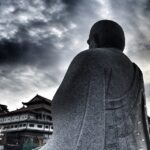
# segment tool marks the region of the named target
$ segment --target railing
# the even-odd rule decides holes
[[[36,127],[32,127],[26,126],[28,127],[24,127],[10,128],[5,128],[1,130],[1,133],[5,132],[18,131],[25,130],[23,129],[32,130],[40,131],[51,132],[49,133],[53,132],[53,129],[49,128],[47,129],[43,127],[41,128],[39,128],[35,126]]]
[[[35,121],[39,121],[48,122],[52,122],[52,120],[40,119],[32,118],[28,118],[28,120],[30,120],[31,122],[31,120]]]
[[[33,121],[35,121],[42,122],[40,121],[44,122],[48,122],[49,123],[53,121],[49,120],[41,119],[31,118],[28,118],[24,119],[12,120],[8,121],[0,122],[0,126],[2,124],[13,123],[17,122],[28,121],[28,120]]]

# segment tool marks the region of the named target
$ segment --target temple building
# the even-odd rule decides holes
[[[28,149],[28,147],[34,148],[37,147],[44,145],[49,138],[53,131],[52,117],[51,114],[51,102],[50,100],[38,95],[35,96],[35,97],[28,102],[23,102],[23,107],[14,111],[8,111],[7,106],[3,105],[0,105],[0,145],[4,145],[4,149],[23,150]]]

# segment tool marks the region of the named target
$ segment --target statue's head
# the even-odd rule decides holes
[[[97,22],[91,27],[89,38],[87,42],[88,42],[90,48],[116,48],[122,51],[124,50],[125,43],[125,39],[124,32],[121,26],[115,22],[110,20],[102,20]]]

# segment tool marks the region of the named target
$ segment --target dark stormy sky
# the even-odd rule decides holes
[[[88,48],[86,43],[91,25],[95,22],[102,19],[111,19],[118,22],[124,29],[126,36],[126,45],[125,52],[134,62],[138,64],[143,71],[146,89],[147,104],[150,109],[150,32],[150,0],[70,0],[1,0],[0,3],[0,103],[7,104],[10,110],[15,109],[20,107],[22,101],[27,101],[37,94],[44,96],[51,99],[62,80],[68,66],[73,57],[79,52]]]

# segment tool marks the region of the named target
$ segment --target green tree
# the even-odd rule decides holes
[[[26,140],[23,145],[22,150],[32,150],[32,149],[37,147],[38,145],[33,142],[33,139],[30,139],[30,138]]]

